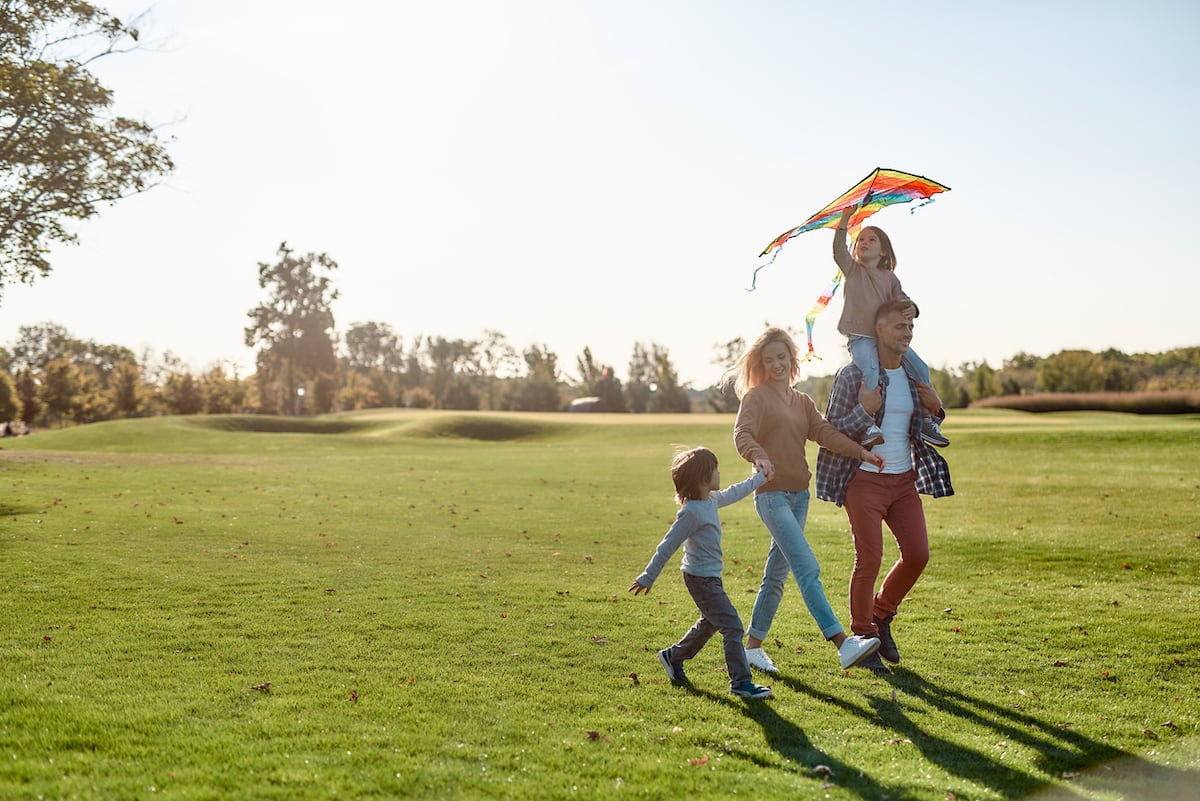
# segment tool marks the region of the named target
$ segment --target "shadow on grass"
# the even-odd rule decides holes
[[[742,701],[726,695],[719,695],[688,684],[682,687],[690,694],[729,706],[760,726],[768,745],[782,757],[793,763],[798,773],[818,781],[827,780],[833,784],[853,791],[865,798],[875,799],[887,797],[886,788],[876,782],[860,768],[851,765],[817,748],[797,724],[780,715],[773,706],[779,701]],[[777,768],[773,762],[769,762],[754,754],[731,749],[729,753],[764,768]],[[828,769],[828,775],[816,772],[819,765]]]
[[[372,424],[353,421],[333,419],[289,417],[268,415],[214,415],[198,417],[192,422],[195,426],[219,430],[249,433],[292,433],[315,434],[341,434],[369,429]]]
[[[1193,787],[1200,774],[1152,763],[1050,721],[931,683],[909,671],[897,668],[889,677],[885,696],[869,694],[864,697],[870,709],[833,697],[795,678],[779,675],[772,677],[776,683],[873,724],[899,747],[916,746],[923,758],[948,774],[985,787],[1005,798],[1017,799],[1096,765],[1118,759],[1122,769],[1153,777],[1154,782],[1165,787]],[[865,798],[894,797],[906,797],[929,788],[881,783],[862,766],[851,766],[815,749],[801,730],[765,704],[748,705],[743,713],[761,725],[768,741],[782,756],[812,768],[821,763],[831,768],[834,783]],[[989,752],[942,737],[921,726],[906,708],[906,699],[916,699],[962,723],[954,729],[960,741],[981,740],[995,744]],[[1020,745],[1035,752],[1036,771],[1024,770],[1002,760],[1003,748]]]

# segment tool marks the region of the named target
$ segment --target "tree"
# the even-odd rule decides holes
[[[21,402],[13,378],[6,372],[0,372],[0,421],[7,423],[19,419],[21,414]]]
[[[583,396],[597,397],[599,400],[593,410],[597,412],[626,412],[627,408],[620,381],[615,378],[613,367],[596,363],[589,348],[585,347],[582,356],[577,359],[577,366],[580,373],[580,391]]]
[[[57,359],[68,358],[77,350],[77,342],[62,325],[47,322],[36,325],[22,326],[18,329],[18,338],[12,349],[12,362],[17,369],[43,370],[47,364]]]
[[[399,372],[403,366],[403,354],[401,340],[387,323],[366,322],[352,324],[343,338],[349,368],[361,374],[367,374],[372,370]]]
[[[558,388],[559,372],[557,366],[557,356],[544,346],[534,346],[523,352],[527,368],[526,376],[516,381],[506,397],[505,408],[518,411],[560,411],[563,407],[563,401]]]
[[[626,385],[626,394],[632,412],[687,412],[691,410],[686,388],[679,386],[676,372],[669,359],[666,349],[654,342],[648,347],[642,343],[636,342],[629,366],[629,380]]]
[[[1042,390],[1048,392],[1093,392],[1103,390],[1106,376],[1103,361],[1100,356],[1089,351],[1077,350],[1064,350],[1043,360],[1039,368],[1038,383]]]
[[[184,415],[191,415],[198,414],[204,409],[204,396],[202,384],[191,374],[187,372],[178,372],[168,376],[162,387],[162,399],[171,414]]]
[[[460,339],[448,340],[442,337],[431,337],[426,342],[426,352],[430,365],[429,388],[432,393],[437,408],[447,408],[445,404],[455,377],[474,360],[477,343]]]
[[[495,409],[497,404],[496,395],[497,381],[507,373],[515,373],[515,369],[519,362],[517,351],[508,342],[505,336],[498,330],[486,329],[482,340],[478,343],[475,352],[475,372],[485,384],[487,409]]]
[[[670,360],[666,349],[654,344],[652,354],[654,369],[654,379],[653,392],[650,402],[650,411],[660,413],[685,413],[691,411],[690,399],[686,388],[680,385],[677,373]]]
[[[729,413],[736,412],[740,403],[734,391],[732,376],[727,375],[732,370],[741,354],[747,349],[744,338],[738,337],[722,343],[713,344],[714,356],[710,363],[722,368],[722,378],[707,390],[707,403],[712,410],[719,413]],[[819,405],[823,403],[823,399],[810,393],[817,401]]]
[[[247,313],[254,323],[245,329],[245,344],[249,347],[261,346],[258,359],[260,367],[268,367],[271,376],[283,380],[282,408],[288,415],[295,414],[298,384],[305,379],[316,379],[320,374],[333,372],[335,365],[332,336],[334,321],[331,305],[338,295],[325,272],[336,270],[338,265],[326,255],[310,253],[297,257],[285,242],[278,247],[276,264],[258,263],[259,287],[270,291],[270,299]],[[265,394],[260,375],[260,392]]]
[[[84,0],[6,0],[0,4],[0,295],[6,283],[30,283],[52,270],[46,255],[52,242],[75,243],[78,237],[67,228],[67,221],[88,219],[98,213],[98,207],[149,190],[174,167],[156,131],[146,123],[112,114],[113,94],[87,69],[95,60],[134,49],[139,31]]]
[[[22,369],[15,376],[15,385],[20,404],[20,419],[28,428],[39,418],[42,408],[40,397],[40,385],[37,379],[29,369]]]
[[[628,379],[625,386],[625,391],[630,411],[637,413],[647,412],[654,379],[654,363],[650,352],[642,342],[635,342],[628,369]]]
[[[78,420],[85,413],[86,379],[82,370],[68,359],[60,358],[48,363],[44,370],[39,395],[44,411],[52,421]]]
[[[199,379],[204,412],[208,414],[228,414],[242,411],[247,393],[244,384],[235,374],[230,378],[220,366],[214,366]]]
[[[136,364],[124,363],[117,366],[109,377],[107,386],[108,400],[115,416],[125,418],[139,417],[143,414],[145,406],[145,392],[142,384],[140,368]]]
[[[975,364],[969,374],[970,378],[970,392],[972,400],[980,400],[1000,394],[1001,388],[995,372],[986,361]]]

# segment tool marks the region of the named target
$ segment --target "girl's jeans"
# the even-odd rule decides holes
[[[863,371],[863,379],[869,391],[873,391],[879,384],[880,369],[876,338],[858,335],[848,335],[848,348],[852,361]],[[919,382],[931,385],[929,367],[910,346],[901,361],[907,373]]]
[[[806,490],[802,492],[766,492],[755,495],[756,510],[772,536],[772,542],[764,568],[762,581],[753,610],[748,635],[765,640],[781,600],[789,569],[794,574],[805,604],[826,640],[844,632],[826,597],[819,577],[820,567],[816,557],[804,536],[810,493]]]

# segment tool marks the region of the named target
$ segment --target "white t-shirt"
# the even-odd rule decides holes
[[[882,369],[887,374],[888,382],[883,420],[880,426],[885,442],[871,450],[885,459],[885,468],[881,471],[869,462],[862,462],[860,469],[875,473],[894,474],[904,473],[912,469],[912,461],[909,440],[910,421],[914,410],[912,398],[905,372],[903,367],[894,369]]]

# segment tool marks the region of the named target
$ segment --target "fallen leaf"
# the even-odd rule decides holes
[[[1055,660],[1052,666],[1059,667],[1066,667],[1070,664],[1064,660]]]
[[[261,692],[266,693],[270,691],[271,682],[267,681],[260,684],[254,685],[250,687],[250,689]]]
[[[352,702],[358,702],[358,694],[356,690],[351,690],[351,691],[347,699]]]
[[[593,634],[591,637],[591,641],[595,644],[599,645],[603,645],[608,643],[607,639],[599,635]]]
[[[701,766],[706,764],[709,760],[709,756],[706,754],[699,758],[689,758],[689,763],[694,766]]]
[[[632,681],[632,683],[636,686],[640,684],[637,672],[631,672],[628,676]]]
[[[601,738],[600,732],[592,730],[588,730],[586,734],[588,739],[593,740],[597,740]]]
[[[1172,728],[1172,729],[1176,728],[1176,724],[1172,723],[1174,722],[1169,720],[1160,724],[1160,726],[1165,727]]]
[[[813,772],[827,778],[832,778],[832,770],[827,765],[820,764],[813,767]]]

